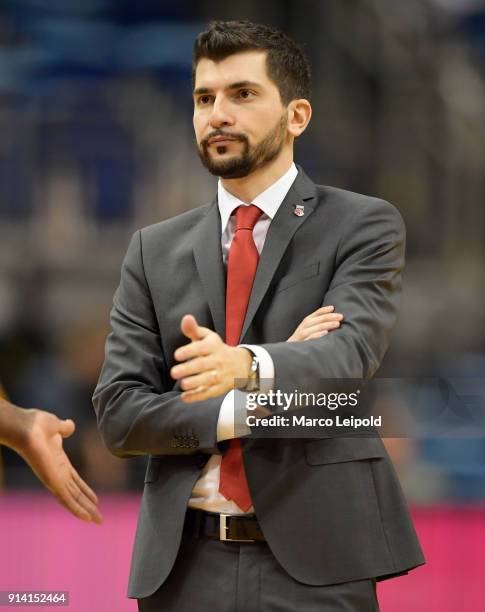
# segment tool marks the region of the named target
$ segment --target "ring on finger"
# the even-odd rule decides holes
[[[205,391],[206,389],[206,387],[202,385],[197,387],[196,388],[184,391],[187,395],[192,395],[200,393]]]

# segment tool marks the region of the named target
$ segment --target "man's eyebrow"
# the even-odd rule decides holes
[[[239,81],[235,83],[230,84],[226,89],[238,89],[248,87],[259,87],[260,85],[259,83],[251,81],[245,80],[243,81]]]
[[[261,86],[259,83],[247,80],[243,80],[245,81],[240,81],[232,83],[225,88],[227,90],[232,90],[239,89],[247,87],[253,87],[257,88]],[[199,87],[194,89],[193,95],[200,95],[212,93],[212,89],[207,87]]]

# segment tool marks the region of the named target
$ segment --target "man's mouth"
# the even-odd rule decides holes
[[[238,141],[238,139],[233,137],[227,136],[215,136],[217,137],[213,137],[208,140],[208,145],[211,146],[211,145],[218,146],[224,146],[232,142],[237,141]]]

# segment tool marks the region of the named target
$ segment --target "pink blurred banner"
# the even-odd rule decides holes
[[[105,520],[103,526],[82,523],[71,516],[47,494],[5,494],[0,500],[0,590],[70,591],[70,612],[137,612],[136,602],[125,597],[133,541],[140,498],[138,495],[106,495],[101,497],[101,507]],[[406,576],[379,584],[379,592],[382,612],[483,612],[485,608],[482,581],[485,571],[484,537],[485,533],[485,506],[479,507],[442,507],[414,508],[413,517],[429,564]],[[15,610],[32,610],[33,606],[15,606]],[[44,610],[67,609],[63,607],[43,606]]]
[[[126,599],[126,592],[130,559],[139,505],[139,496],[122,494],[101,497],[100,504],[105,523],[100,526],[82,522],[73,517],[49,495],[40,494],[11,494],[0,497],[0,591],[11,590],[44,590],[69,591],[70,603],[68,607],[42,606],[41,610],[69,610],[73,612],[137,612],[136,601]],[[32,606],[16,606],[8,609],[23,611],[37,609]]]

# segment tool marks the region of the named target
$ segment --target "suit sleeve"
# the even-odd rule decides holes
[[[340,328],[321,338],[291,343],[283,342],[263,344],[273,359],[275,371],[275,389],[314,391],[319,379],[368,379],[374,375],[389,345],[391,332],[397,319],[401,290],[401,276],[404,265],[405,229],[401,216],[395,208],[385,201],[373,199],[348,221],[338,247],[335,264],[335,271],[323,303],[327,305],[334,305],[335,311],[344,314],[344,319]]]
[[[106,342],[105,360],[93,398],[100,432],[107,447],[115,456],[124,457],[146,454],[189,454],[197,452],[221,453],[217,446],[217,424],[222,397],[191,404],[184,403],[180,398],[181,392],[173,388],[163,352],[159,329],[148,285],[143,270],[141,234],[138,230],[133,236],[122,266],[120,285],[115,293],[111,317],[112,331]]]

